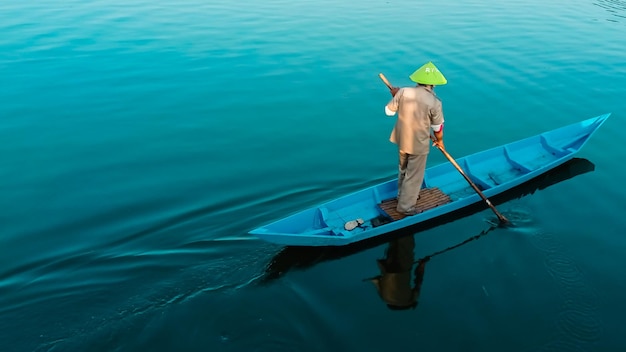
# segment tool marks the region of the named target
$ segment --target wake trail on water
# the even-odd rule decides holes
[[[143,328],[175,307],[186,304],[203,295],[221,295],[247,288],[262,276],[262,265],[273,252],[272,248],[247,248],[243,246],[234,246],[232,251],[224,251],[218,256],[207,257],[205,262],[200,261],[189,267],[178,267],[162,276],[158,275],[150,280],[142,280],[143,274],[139,274],[124,283],[126,287],[121,287],[123,292],[110,292],[116,297],[111,297],[97,310],[91,309],[85,304],[85,312],[74,317],[73,322],[61,327],[43,328],[42,338],[47,341],[38,345],[34,351],[71,350],[85,350],[89,346],[102,346],[101,350],[115,349],[117,344],[131,331],[141,332]],[[166,260],[167,254],[155,255],[155,259]],[[130,289],[127,285],[134,285]]]

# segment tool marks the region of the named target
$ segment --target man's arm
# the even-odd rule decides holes
[[[436,141],[434,142],[433,146],[439,146],[440,148],[444,148],[443,135],[443,123],[439,125],[430,125],[433,130]]]
[[[431,122],[431,127],[433,131],[436,140],[432,146],[439,146],[440,148],[444,148],[443,137],[444,119],[442,107],[440,100],[437,99],[435,108],[431,112],[430,118]]]
[[[398,109],[399,105],[399,99],[401,95],[397,93],[401,91],[402,90],[395,87],[394,86],[391,92],[393,96],[392,98],[385,107],[385,112],[387,116],[394,116]]]

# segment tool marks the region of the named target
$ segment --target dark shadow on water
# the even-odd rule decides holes
[[[266,283],[278,278],[290,270],[308,268],[318,263],[345,257],[388,243],[390,248],[397,247],[405,241],[412,241],[408,237],[413,238],[414,234],[457,220],[487,209],[486,205],[481,202],[413,226],[370,239],[346,246],[313,247],[289,246],[285,247],[272,258],[267,265],[261,282]],[[579,175],[591,172],[595,169],[595,165],[586,159],[575,158],[527,182],[502,193],[497,196],[490,198],[491,202],[496,205],[528,195]],[[491,231],[492,228],[477,235],[473,235],[459,245],[453,246],[455,248]],[[422,271],[428,260],[426,260],[416,267]],[[395,245],[394,241],[401,241]]]

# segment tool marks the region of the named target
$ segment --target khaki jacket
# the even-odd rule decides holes
[[[443,124],[444,120],[441,101],[429,88],[422,86],[401,88],[387,105],[388,109],[399,114],[395,125],[390,137],[390,141],[398,145],[398,148],[403,152],[414,155],[421,155],[428,154],[430,149],[430,135],[431,125],[436,125]]]

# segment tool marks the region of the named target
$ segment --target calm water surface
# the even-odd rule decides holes
[[[624,141],[626,137],[626,1],[438,1],[433,3],[398,1],[175,1],[67,1],[31,0],[0,3],[0,289],[0,345],[3,351],[375,351],[397,349],[436,351],[622,351],[626,343],[623,331],[626,249]],[[382,71],[395,85],[409,85],[408,74],[431,59],[447,76],[449,84],[438,88],[446,117],[446,146],[452,155],[465,155],[608,112],[614,114],[578,155],[582,160],[499,202],[498,209],[517,223],[514,229],[490,229],[491,212],[483,209],[401,238],[350,249],[297,249],[265,243],[247,234],[250,229],[301,209],[396,176],[396,149],[387,139],[394,122],[382,110],[390,95],[376,75]],[[377,263],[398,244],[406,255],[412,283],[422,282],[417,308],[399,311],[387,308],[370,279],[380,274]],[[432,256],[417,276],[411,261]],[[432,152],[428,164],[447,162],[438,152]]]

